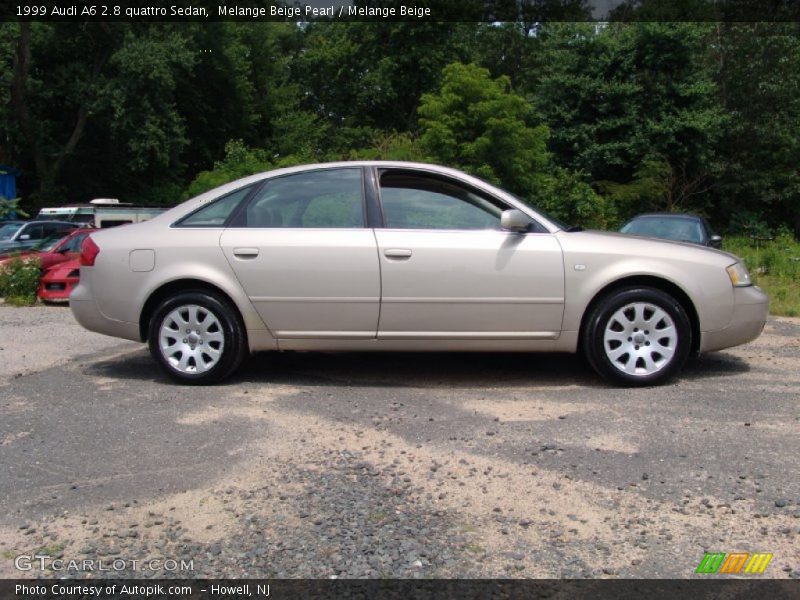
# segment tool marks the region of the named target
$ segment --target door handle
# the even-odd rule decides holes
[[[247,259],[251,259],[257,257],[259,253],[259,249],[250,247],[243,247],[239,248],[233,248],[233,254],[238,258]]]
[[[398,259],[407,259],[412,256],[412,252],[410,249],[394,248],[391,248],[384,250],[384,254],[387,258]]]

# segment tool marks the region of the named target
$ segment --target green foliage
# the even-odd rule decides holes
[[[442,68],[453,61],[465,59],[468,53],[467,42],[475,25],[464,23],[398,22],[356,23],[319,23],[308,26],[305,31],[304,50],[292,63],[292,81],[304,90],[300,108],[317,115],[336,128],[368,127],[385,131],[405,131],[414,127],[416,110],[422,94],[435,89],[439,81]]]
[[[565,169],[558,167],[554,167],[552,173],[542,178],[542,186],[538,191],[534,205],[543,209],[549,214],[570,225],[576,225],[592,229],[607,229],[614,226],[617,222],[616,207],[612,199],[599,195],[577,175]]]
[[[375,136],[370,147],[361,149],[353,150],[343,158],[350,160],[390,160],[420,162],[426,162],[425,154],[420,145],[418,140],[409,133],[399,133],[393,132],[379,134]]]
[[[669,166],[664,160],[646,159],[634,174],[633,179],[627,183],[621,183],[610,181],[601,181],[594,183],[597,189],[617,210],[622,220],[626,220],[637,213],[668,209],[667,200],[670,191],[669,182],[670,171]]]
[[[723,219],[734,217],[745,211],[773,226],[784,223],[793,227],[800,235],[800,171],[796,168],[800,161],[800,135],[797,125],[800,117],[800,23],[723,23],[716,26],[711,54],[720,88],[719,100],[732,117],[722,132],[722,138],[718,147],[719,181],[717,188],[718,205],[715,212]]]
[[[549,165],[549,154],[546,146],[549,134],[547,127],[535,123],[536,119],[531,106],[521,97],[511,92],[508,78],[491,79],[489,71],[474,64],[466,65],[455,63],[444,68],[441,88],[437,93],[423,95],[419,110],[421,131],[420,143],[423,149],[437,160],[446,164],[459,165],[474,174],[496,183],[502,182],[516,193],[525,194],[536,188],[537,175]]]
[[[243,177],[272,169],[273,165],[269,160],[265,151],[261,150],[248,148],[242,140],[231,140],[225,146],[225,158],[215,163],[213,170],[200,172],[189,186],[186,193],[186,197],[194,197],[204,192]]]
[[[713,28],[710,24],[653,22],[622,24],[550,24],[541,33],[541,68],[526,84],[552,132],[551,147],[559,164],[588,174],[599,190],[620,206],[620,212],[626,215],[648,209],[672,210],[696,208],[707,198],[717,169],[714,151],[728,117],[719,105],[717,84],[705,58]]]
[[[382,158],[439,162],[463,169],[502,185],[570,222],[605,227],[642,210],[687,210],[708,215],[715,227],[744,231],[787,224],[800,234],[800,30],[798,23],[689,22],[685,13],[697,14],[698,1],[677,3],[627,2],[616,12],[632,22],[590,23],[538,18],[547,3],[522,3],[520,18],[510,23],[357,22],[308,24],[256,22],[164,23],[3,22],[0,27],[0,161],[21,169],[22,206],[33,215],[39,206],[111,196],[132,202],[169,203],[222,183],[234,177],[280,165],[357,158]],[[586,2],[569,2],[569,14],[582,14]],[[225,147],[238,139],[245,155]]]
[[[590,227],[605,227],[613,218],[613,205],[599,196],[575,174],[554,165],[548,148],[549,132],[547,126],[537,123],[537,116],[529,103],[510,89],[510,81],[505,75],[493,80],[487,70],[473,64],[454,63],[444,69],[441,88],[437,93],[424,95],[419,108],[421,132],[419,144],[432,161],[459,167],[480,177],[502,186],[569,223]]]
[[[30,216],[26,212],[19,207],[20,198],[11,199],[7,199],[1,196],[0,197],[0,220],[9,218],[15,215],[25,217]]]
[[[12,261],[0,269],[0,296],[5,297],[7,303],[18,306],[35,304],[40,275],[41,264],[38,258],[24,259],[16,256]]]

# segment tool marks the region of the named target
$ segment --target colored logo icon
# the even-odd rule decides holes
[[[745,553],[706,553],[696,570],[696,573],[703,574],[763,574],[773,557],[772,553]]]

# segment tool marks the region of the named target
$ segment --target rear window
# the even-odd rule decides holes
[[[254,187],[250,185],[220,197],[205,205],[176,223],[175,227],[223,227],[238,206],[240,202],[246,198]]]

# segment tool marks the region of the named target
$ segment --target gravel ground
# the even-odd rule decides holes
[[[705,552],[774,552],[764,577],[800,577],[800,485],[796,461],[800,444],[800,319],[771,319],[763,336],[750,345],[697,359],[674,385],[641,391],[605,387],[577,357],[551,355],[365,354],[303,353],[253,356],[230,384],[215,387],[185,388],[167,383],[141,346],[84,333],[58,308],[0,309],[4,376],[0,377],[0,576],[38,576],[37,570],[20,573],[13,568],[14,556],[38,552],[68,560],[127,560],[119,571],[68,573],[74,576],[403,577],[691,577]],[[176,572],[141,567],[150,559],[193,560],[193,571]],[[34,360],[8,367],[23,347]]]
[[[66,362],[82,354],[92,354],[104,349],[115,348],[119,349],[139,347],[139,344],[126,344],[118,339],[96,334],[77,326],[68,305],[39,306],[14,308],[0,303],[0,378],[21,375]]]

